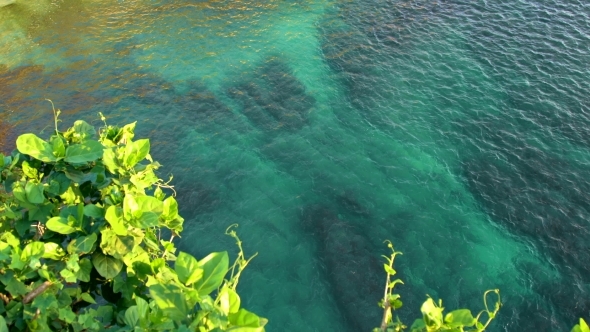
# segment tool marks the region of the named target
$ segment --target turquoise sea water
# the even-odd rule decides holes
[[[18,133],[43,130],[53,120],[47,97],[63,110],[64,126],[80,117],[99,126],[97,112],[102,111],[113,124],[138,120],[138,134],[152,139],[154,158],[163,163],[162,178],[172,173],[187,226],[179,247],[199,257],[209,252],[235,248],[232,240],[223,234],[226,227],[237,222],[247,255],[259,252],[240,282],[243,305],[269,319],[268,331],[361,331],[380,324],[378,302],[384,277],[379,256],[387,253],[383,240],[390,239],[404,255],[397,258],[397,271],[406,284],[398,288],[405,303],[399,315],[410,325],[426,295],[444,299],[447,309],[463,306],[479,311],[484,289],[501,288],[504,306],[490,331],[568,331],[580,316],[590,317],[590,75],[590,4],[577,0],[464,1],[346,0],[272,1],[40,1],[24,1],[0,10],[0,150],[9,151]]]

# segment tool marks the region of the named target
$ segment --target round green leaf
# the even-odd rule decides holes
[[[37,259],[42,257],[44,253],[44,244],[41,242],[36,241],[28,244],[26,246],[22,252],[21,255],[21,260],[24,261],[28,261],[32,259]]]
[[[141,211],[145,212],[147,211],[157,213],[162,213],[163,209],[163,202],[154,197],[150,196],[136,196],[135,199]]]
[[[178,206],[177,202],[174,198],[174,197],[170,196],[163,201],[163,211],[162,216],[167,220],[174,220],[178,215]]]
[[[173,320],[181,320],[185,319],[188,311],[186,298],[182,290],[179,286],[172,284],[162,284],[158,283],[149,286],[149,293],[152,298],[159,309],[163,311],[164,314]]]
[[[96,132],[93,126],[82,120],[78,120],[74,122],[74,124],[73,128],[76,135],[79,140],[82,141],[93,138],[96,134]]]
[[[231,314],[228,317],[231,324],[234,325],[244,327],[258,327],[262,326],[261,323],[261,319],[257,315],[242,308],[237,313]]]
[[[96,241],[97,237],[96,233],[92,233],[91,235],[85,236],[81,236],[72,240],[68,246],[67,251],[71,254],[85,254],[91,252]]]
[[[470,310],[466,309],[460,309],[452,311],[445,316],[445,322],[449,324],[452,327],[470,327],[474,325],[476,321],[472,314]]]
[[[66,150],[66,156],[64,160],[69,163],[84,163],[94,161],[103,156],[103,147],[101,143],[97,141],[93,140],[87,140],[81,143],[69,146]]]
[[[134,238],[131,236],[121,236],[117,235],[113,230],[106,228],[101,231],[102,237],[100,246],[104,253],[111,256],[118,258],[123,258],[123,256],[132,251],[134,246]]]
[[[16,144],[17,148],[21,153],[26,154],[41,161],[46,162],[52,162],[57,160],[53,153],[53,147],[49,143],[30,133],[21,135],[17,139]]]
[[[230,288],[224,287],[221,291],[219,296],[220,300],[220,305],[224,313],[227,315],[230,313],[235,313],[239,311],[240,305],[240,299],[238,295],[235,291]]]
[[[47,228],[55,232],[62,234],[70,234],[76,231],[76,230],[68,220],[67,218],[61,217],[54,217],[50,219],[49,219],[46,224]]]
[[[47,242],[45,243],[44,244],[44,252],[42,257],[48,259],[59,260],[65,255],[65,251],[63,249],[59,244],[51,242]]]
[[[97,251],[92,255],[92,262],[94,266],[98,272],[101,276],[107,279],[112,279],[116,277],[121,271],[123,267],[123,262],[111,256],[107,256]]]
[[[84,206],[84,215],[91,217],[96,219],[101,218],[104,216],[104,209],[93,204],[88,204]]]
[[[139,321],[139,317],[138,310],[137,306],[130,306],[125,312],[125,314],[123,320],[126,325],[130,327],[135,327]]]
[[[79,261],[79,269],[75,274],[77,279],[84,282],[89,282],[90,280],[90,276],[92,269],[92,264],[90,260],[86,258],[84,258]]]
[[[39,183],[38,184],[31,182],[27,182],[25,188],[26,195],[27,199],[30,203],[36,204],[40,204],[44,202],[45,198],[43,194],[44,188],[43,184]]]

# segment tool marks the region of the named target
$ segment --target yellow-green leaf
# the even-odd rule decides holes
[[[53,153],[53,147],[47,142],[41,139],[32,133],[20,135],[17,139],[16,144],[17,148],[21,153],[26,154],[41,161],[46,162],[52,162],[57,160]]]

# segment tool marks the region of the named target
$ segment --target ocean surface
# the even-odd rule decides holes
[[[239,290],[245,307],[269,319],[268,331],[368,331],[380,323],[381,312],[377,305],[385,279],[380,255],[388,254],[384,240],[391,240],[400,252],[395,267],[405,284],[398,287],[405,306],[397,313],[410,326],[427,294],[442,301],[447,310],[466,307],[479,312],[485,289],[500,288],[504,305],[489,331],[569,331],[579,317],[590,318],[590,3],[582,0],[321,0],[277,1],[22,0],[0,10],[0,150],[10,151],[18,134],[26,132],[49,132],[53,118],[49,98],[62,110],[62,128],[81,118],[99,127],[99,111],[114,125],[137,121],[138,135],[152,139],[152,156],[163,164],[161,178],[173,174],[186,230],[178,246],[200,258],[212,251],[228,250],[235,256],[235,244],[223,231],[236,222],[247,255],[258,254],[244,273]]]

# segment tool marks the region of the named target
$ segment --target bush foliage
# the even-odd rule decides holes
[[[230,265],[228,252],[214,252],[199,260],[187,253],[177,251],[172,240],[182,232],[184,219],[178,214],[178,205],[172,193],[174,188],[154,173],[161,166],[150,157],[150,143],[148,139],[134,139],[135,123],[119,127],[104,124],[97,132],[94,127],[80,120],[63,132],[58,129],[59,110],[55,116],[55,128],[47,140],[30,133],[19,136],[16,142],[17,149],[9,156],[0,155],[0,331],[235,331],[246,332],[263,331],[266,320],[241,307],[240,298],[236,291],[240,274],[250,260],[245,258],[237,234],[230,228],[227,233],[236,239],[239,251],[237,259]]]

